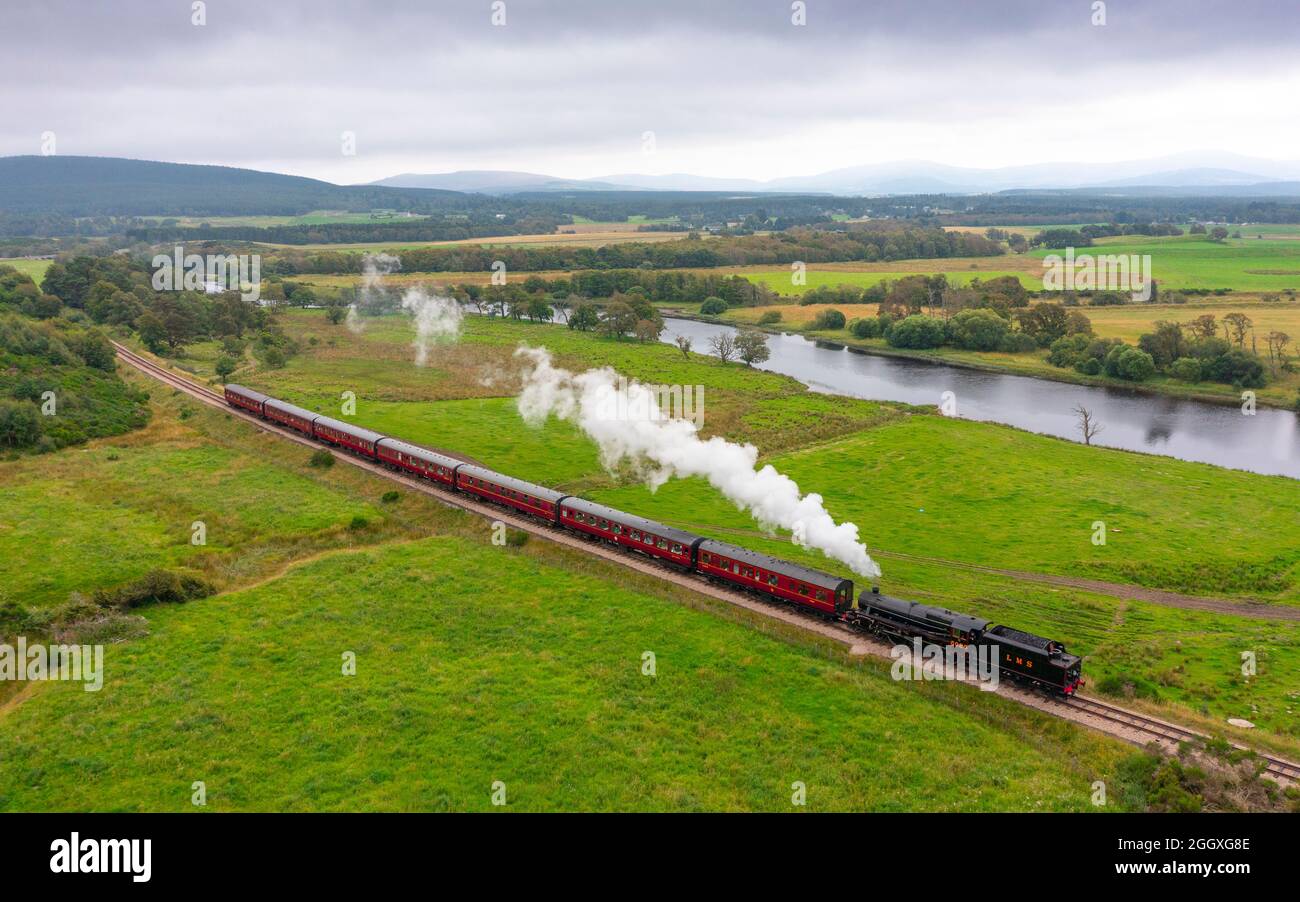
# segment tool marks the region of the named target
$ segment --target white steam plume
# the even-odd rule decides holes
[[[402,307],[413,314],[417,333],[414,343],[416,351],[415,364],[419,367],[425,366],[428,359],[429,348],[432,343],[445,340],[452,341],[459,337],[463,315],[461,307],[453,298],[437,294],[428,294],[418,286],[407,289],[402,298]]]
[[[356,302],[349,305],[345,322],[348,328],[357,335],[364,330],[364,323],[358,310],[380,306],[386,292],[382,286],[384,277],[401,268],[401,262],[399,257],[385,253],[366,253],[363,258],[362,284]]]
[[[524,359],[523,387],[517,401],[519,411],[529,425],[540,425],[550,415],[576,423],[599,444],[603,464],[611,469],[621,462],[631,463],[653,491],[670,478],[702,477],[750,515],[767,531],[784,528],[801,537],[803,545],[817,549],[863,576],[875,578],[882,572],[859,539],[859,528],[851,522],[836,523],[824,508],[822,497],[817,493],[801,494],[797,484],[768,464],[757,470],[757,450],[752,444],[738,445],[716,436],[703,441],[694,422],[661,416],[655,391],[636,382],[622,382],[611,368],[594,369],[577,375],[553,365],[549,350],[522,346],[515,353]],[[650,415],[628,415],[629,411],[650,411]]]

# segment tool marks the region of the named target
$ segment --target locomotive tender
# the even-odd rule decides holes
[[[786,602],[857,629],[898,643],[917,639],[936,645],[991,646],[1001,674],[1062,695],[1073,695],[1082,684],[1080,657],[1067,653],[1061,643],[958,612],[881,595],[875,586],[855,598],[853,581],[685,531],[458,460],[413,444],[315,413],[236,384],[225,385],[226,403],[297,431],[303,435],[398,470],[427,479],[450,490],[513,509],[558,528],[639,553],[728,586]]]

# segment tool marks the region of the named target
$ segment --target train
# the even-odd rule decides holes
[[[466,462],[412,443],[322,415],[234,383],[224,386],[224,398],[231,407],[249,412],[321,443],[430,482],[450,492],[471,496],[574,534],[651,558],[683,572],[696,574],[715,583],[790,605],[887,641],[910,642],[917,640],[935,645],[985,649],[998,664],[999,675],[1057,695],[1071,696],[1083,686],[1081,658],[1068,652],[1062,643],[963,613],[881,594],[875,585],[856,595],[852,580],[667,525]]]

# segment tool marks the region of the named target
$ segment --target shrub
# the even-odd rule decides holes
[[[400,494],[395,490],[388,490],[381,497],[381,501],[385,503],[393,503],[399,500]]]
[[[135,580],[114,587],[95,589],[90,600],[100,608],[128,609],[155,603],[180,602],[212,595],[215,590],[212,585],[196,575],[178,571],[156,569]]]
[[[991,309],[968,309],[958,312],[948,323],[948,336],[951,343],[960,348],[981,351],[991,351],[999,349],[1010,331],[1009,323]]]
[[[332,453],[325,449],[320,449],[313,452],[309,460],[309,466],[319,468],[328,468],[334,465],[335,459]]]
[[[352,531],[359,531],[368,528],[369,522],[366,518],[356,514],[351,520],[349,524],[348,529]]]
[[[1195,358],[1187,357],[1179,357],[1169,367],[1169,375],[1177,380],[1192,383],[1201,381],[1202,371],[1201,362]]]
[[[1239,349],[1233,349],[1222,355],[1203,362],[1203,377],[1219,382],[1241,386],[1247,388],[1255,388],[1263,386],[1265,382],[1263,365],[1258,358]]]
[[[1151,377],[1156,371],[1155,363],[1150,354],[1137,348],[1123,345],[1115,345],[1107,355],[1104,367],[1108,375],[1135,382],[1143,381]]]
[[[846,317],[841,311],[834,309],[827,309],[818,313],[813,322],[813,328],[820,330],[836,330],[843,329],[846,324]]]
[[[881,322],[879,318],[871,317],[859,319],[854,321],[851,327],[851,333],[856,337],[860,339],[877,338],[881,336]]]
[[[885,335],[887,341],[892,347],[915,349],[937,348],[943,343],[946,331],[944,323],[938,319],[918,314],[910,316],[890,326]]]
[[[700,310],[700,314],[713,316],[720,315],[728,309],[727,304],[722,298],[713,296],[706,299],[701,305]]]
[[[768,325],[782,321],[782,315],[780,311],[766,311],[761,315],[757,321],[759,325]]]

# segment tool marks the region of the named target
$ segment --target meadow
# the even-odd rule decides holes
[[[1052,635],[1086,656],[1091,679],[1112,681],[1149,701],[1177,705],[1179,714],[1218,729],[1227,717],[1246,717],[1286,744],[1300,740],[1293,675],[1300,667],[1300,624],[1233,615],[1231,598],[1252,599],[1286,607],[1300,607],[1300,483],[1166,458],[1079,445],[999,426],[940,417],[901,406],[819,395],[784,377],[681,352],[668,345],[615,341],[556,327],[469,317],[461,343],[437,350],[428,369],[413,367],[409,326],[401,316],[371,320],[361,336],[329,325],[318,311],[286,314],[286,327],[312,349],[281,370],[238,373],[236,379],[335,415],[342,391],[358,393],[357,421],[428,444],[460,451],[488,465],[683,527],[724,537],[823,569],[835,564],[758,530],[748,516],[699,481],[671,482],[652,494],[637,481],[603,470],[594,446],[567,424],[552,420],[537,431],[524,427],[515,408],[511,355],[517,344],[546,345],[572,370],[604,365],[648,382],[705,385],[705,433],[757,444],[765,461],[823,496],[833,516],[855,522],[886,570],[882,591],[966,610]],[[1132,596],[1118,598],[975,571],[980,566],[1109,581],[1133,587]],[[1228,613],[1212,614],[1143,601],[1143,587],[1224,599]],[[1257,681],[1242,678],[1238,662],[1242,649],[1254,649],[1269,668]],[[1107,522],[1107,545],[1092,545],[1093,522]],[[198,357],[181,362],[204,373]]]
[[[198,601],[142,608],[149,634],[107,647],[104,689],[92,694],[71,683],[37,683],[0,705],[0,810],[188,811],[195,780],[204,781],[209,810],[491,810],[492,784],[503,781],[512,810],[791,810],[792,782],[805,783],[810,810],[1090,810],[1093,780],[1107,780],[1115,810],[1143,806],[1140,756],[1121,744],[990,695],[950,684],[893,682],[882,660],[856,660],[800,631],[543,541],[496,547],[485,522],[404,490],[395,502],[380,498],[393,484],[341,464],[324,471],[307,468],[307,451],[160,390],[151,426],[131,436],[0,466],[5,490],[25,489],[17,505],[58,496],[61,506],[0,529],[6,560],[19,551],[66,578],[19,583],[22,600],[53,602],[75,573],[109,582],[161,562],[203,567],[186,549],[189,517],[209,515],[224,592]],[[343,675],[344,652],[355,654],[356,675]],[[655,655],[654,676],[641,672],[646,651]],[[88,524],[68,532],[68,517]]]
[[[46,271],[54,261],[46,259],[10,258],[0,258],[0,265],[5,265],[13,267],[23,274],[28,276],[39,284]]]

